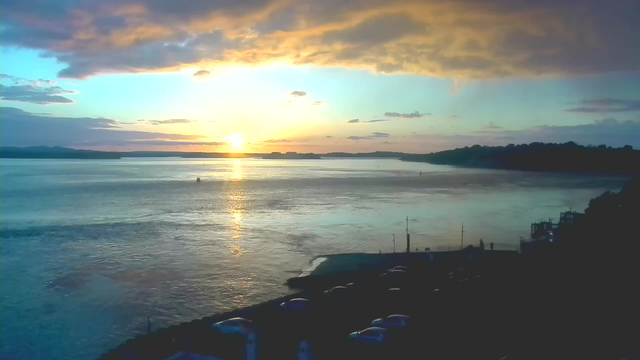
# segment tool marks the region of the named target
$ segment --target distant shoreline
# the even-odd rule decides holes
[[[502,146],[482,146],[478,145],[426,154],[414,154],[395,152],[387,152],[353,153],[335,152],[323,154],[290,152],[284,153],[277,152],[267,153],[223,153],[155,151],[109,152],[86,150],[80,150],[61,147],[0,147],[0,158],[37,159],[110,159],[156,157],[176,157],[190,159],[219,158],[253,158],[287,160],[299,160],[331,158],[362,158],[395,159],[405,161],[474,168],[528,171],[586,173],[621,175],[640,175],[640,150],[635,150],[629,145],[619,148],[600,146],[583,146],[570,142],[563,144],[551,144],[537,143]]]

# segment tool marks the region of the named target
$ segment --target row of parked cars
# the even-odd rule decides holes
[[[370,327],[350,333],[349,337],[357,341],[372,343],[384,343],[388,341],[389,331],[393,331],[401,329],[409,329],[410,317],[402,314],[392,314],[382,318],[378,318],[373,320]],[[212,324],[213,328],[219,332],[225,334],[247,335],[249,333],[255,331],[255,326],[253,322],[245,318],[235,317]],[[283,302],[279,306],[281,309],[303,313],[309,312],[310,308],[310,300],[305,298],[293,298]],[[349,295],[350,289],[355,287],[354,283],[350,283],[345,286],[336,286],[323,292],[323,295],[329,299],[346,299]],[[392,277],[392,278],[405,276],[410,269],[405,266],[397,266],[380,275],[382,277]],[[398,291],[400,289],[394,288],[388,290],[394,290]]]
[[[390,330],[391,331],[404,329],[405,330],[409,328],[410,320],[409,316],[401,314],[392,314],[382,318],[375,319],[371,322],[371,326],[362,330],[353,332],[349,335],[352,339],[363,342],[374,343],[386,343],[388,340]],[[382,280],[390,279],[401,279],[406,278],[409,268],[405,266],[397,266],[390,269],[379,275]],[[396,293],[400,292],[401,288],[389,288],[389,293]]]

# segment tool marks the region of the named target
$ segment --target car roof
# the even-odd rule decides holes
[[[309,300],[305,298],[293,298],[288,301],[290,302],[308,302]]]
[[[367,328],[362,330],[361,332],[370,331],[382,332],[384,333],[388,332],[388,330],[384,328],[380,327],[369,327]]]
[[[336,286],[331,289],[348,289],[344,286]]]
[[[400,314],[390,314],[392,315],[388,315],[387,318],[406,318],[406,319],[410,318],[409,316]]]
[[[223,322],[232,321],[239,322],[245,324],[252,324],[254,323],[250,320],[245,318],[239,317],[235,317],[223,321]]]

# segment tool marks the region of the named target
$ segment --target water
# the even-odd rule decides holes
[[[282,283],[306,266],[314,256],[339,252],[384,252],[393,250],[392,233],[398,236],[398,250],[404,247],[405,218],[408,214],[413,247],[420,248],[459,243],[461,221],[465,224],[465,238],[471,243],[482,237],[486,243],[517,244],[519,236],[528,236],[531,221],[555,216],[570,207],[583,210],[590,199],[605,190],[617,190],[623,185],[623,178],[467,169],[383,159],[267,160],[255,159],[215,159],[202,160],[162,159],[82,160],[35,160],[1,159],[0,171],[1,305],[0,356],[4,359],[55,359],[92,358],[145,330],[148,316],[156,328],[256,303],[290,292]]]

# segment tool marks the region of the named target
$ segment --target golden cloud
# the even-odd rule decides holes
[[[83,77],[109,72],[169,71],[188,66],[214,67],[233,64],[254,65],[269,63],[362,69],[377,73],[401,73],[460,79],[496,78],[512,76],[567,76],[640,70],[640,48],[633,45],[635,34],[640,30],[635,14],[639,10],[637,3],[622,1],[606,3],[595,0],[579,1],[560,0],[552,2],[528,0],[456,1],[429,0],[425,1],[307,1],[265,0],[208,2],[200,1],[177,2],[170,0],[117,0],[116,4],[102,5],[87,2],[72,8],[66,3],[54,3],[46,7],[28,6],[33,0],[26,0],[17,4],[3,5],[2,14],[3,27],[1,35],[5,46],[20,46],[44,50],[70,66],[61,72],[62,76]]]

